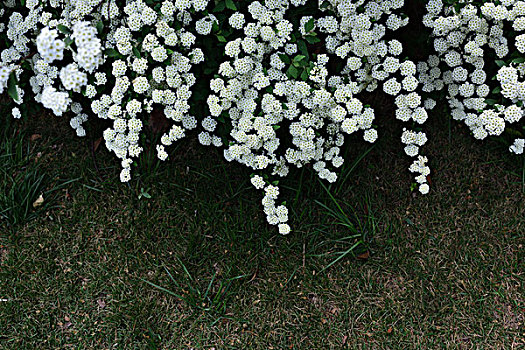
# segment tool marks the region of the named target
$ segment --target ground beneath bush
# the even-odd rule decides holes
[[[397,133],[386,134],[341,184],[329,189],[350,220],[362,224],[357,238],[322,206],[337,208],[320,183],[307,171],[296,171],[294,181],[282,181],[295,232],[284,238],[264,222],[257,192],[251,188],[248,171],[224,162],[216,151],[204,152],[197,144],[180,144],[169,162],[157,168],[153,157],[137,173],[142,174],[128,185],[118,183],[119,166],[97,141],[77,139],[64,121],[47,115],[36,117],[26,129],[32,155],[29,167],[38,164],[47,178],[46,187],[59,186],[35,219],[24,224],[1,227],[0,246],[0,348],[11,349],[340,349],[425,349],[448,348],[516,349],[524,346],[524,250],[525,214],[523,166],[496,141],[481,144],[472,140],[465,129],[437,118],[427,126],[431,140],[427,148],[432,166],[432,193],[423,197],[410,192],[409,162],[402,152]],[[356,159],[368,149],[359,141],[347,144],[348,159]],[[329,264],[363,238],[363,244],[328,268]]]

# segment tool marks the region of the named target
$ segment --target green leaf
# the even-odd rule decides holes
[[[487,105],[491,105],[492,106],[496,104],[497,102],[497,100],[493,99],[486,99],[485,102]]]
[[[309,76],[307,69],[304,69],[300,76],[301,80],[306,81],[308,80]]]
[[[21,67],[25,70],[30,70],[32,69],[31,65],[28,60],[24,60],[21,65]]]
[[[306,56],[304,55],[298,55],[294,57],[293,62],[299,63],[300,62],[306,59]]]
[[[305,37],[305,40],[309,42],[308,43],[312,44],[319,43],[321,40],[315,36],[314,36],[309,35]]]
[[[102,21],[98,21],[96,24],[96,28],[99,35],[101,35],[103,33],[104,27],[104,23]]]
[[[73,39],[69,38],[71,37],[66,37],[68,38],[65,38],[64,42],[66,47],[68,47],[73,43]]]
[[[217,35],[217,40],[218,38],[219,42],[227,42],[226,38],[225,37],[221,35]]]
[[[227,8],[231,10],[236,11],[237,11],[237,8],[234,3],[233,0],[227,0],[225,1],[226,7]]]
[[[512,60],[512,63],[525,63],[525,58],[523,57],[518,57],[520,58],[516,58]]]
[[[216,33],[217,32],[219,31],[219,26],[217,22],[215,21],[213,21],[212,26],[212,32]]]
[[[112,48],[107,48],[109,49],[104,50],[104,54],[109,57],[119,57],[120,55],[120,53],[116,50]]]
[[[501,60],[496,60],[495,63],[500,67],[502,67],[506,65],[507,64],[503,61]]]
[[[297,46],[300,53],[304,55],[308,58],[309,58],[309,55],[307,46],[305,41],[301,40],[300,39],[297,43]]]
[[[67,34],[68,35],[72,33],[70,29],[67,26],[60,24],[58,26],[57,24],[57,29],[64,34]]]
[[[144,188],[141,188],[141,192],[139,196],[139,200],[140,199],[143,197],[149,199],[153,198],[152,197],[147,191],[148,190],[144,190]]]
[[[298,69],[292,65],[290,65],[286,73],[288,77],[296,79],[298,78],[300,73]]]
[[[304,28],[306,32],[307,33],[313,30],[315,24],[313,16],[311,19],[304,24]]]
[[[138,48],[134,47],[133,48],[132,50],[135,57],[140,59],[141,57],[140,50],[139,52]]]
[[[216,6],[212,11],[213,12],[222,12],[225,8],[226,7],[224,2],[219,2]]]
[[[279,54],[279,56],[281,60],[282,61],[286,64],[290,64],[291,62],[291,61],[288,55],[284,54]]]
[[[13,71],[12,71],[9,77],[8,82],[8,95],[15,101],[19,101],[19,97],[17,89],[17,85],[18,83],[15,72]]]

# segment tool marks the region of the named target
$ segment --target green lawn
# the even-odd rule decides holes
[[[480,144],[472,140],[465,129],[453,124],[449,134],[447,122],[429,121],[430,136],[428,151],[432,169],[432,191],[427,197],[410,193],[411,176],[397,134],[386,134],[352,171],[352,159],[357,159],[369,149],[359,141],[347,145],[346,181],[329,189],[332,197],[309,170],[294,172],[294,180],[282,181],[294,231],[285,238],[264,222],[258,193],[249,184],[249,171],[221,159],[219,152],[184,140],[166,163],[135,172],[137,176],[127,185],[118,181],[119,165],[102,144],[92,157],[89,140],[76,138],[64,119],[43,115],[25,123],[1,123],[5,135],[24,130],[24,135],[2,139],[3,202],[0,208],[14,225],[9,225],[7,218],[0,223],[0,349],[239,349],[517,349],[524,346],[524,244],[525,220],[523,164],[496,141]],[[35,210],[32,204],[43,191],[45,203]],[[12,179],[21,193],[9,195]],[[27,203],[27,210],[8,206],[12,203]],[[336,213],[339,204],[346,215]]]

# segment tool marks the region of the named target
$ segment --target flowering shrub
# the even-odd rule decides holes
[[[235,161],[253,169],[252,185],[263,192],[262,202],[268,223],[276,225],[282,235],[290,232],[287,207],[278,201],[280,192],[277,178],[287,176],[290,168],[311,165],[321,179],[331,182],[337,181],[337,170],[345,163],[340,151],[350,134],[361,134],[366,142],[375,142],[378,136],[374,123],[374,107],[363,102],[362,93],[380,90],[394,98],[395,117],[407,124],[401,135],[405,153],[414,159],[410,167],[421,193],[428,193],[428,160],[420,151],[428,140],[421,128],[439,98],[447,97],[453,119],[465,121],[477,139],[502,134],[507,123],[518,123],[522,116],[525,82],[519,80],[525,72],[525,34],[518,34],[525,29],[525,2],[511,0],[494,2],[428,1],[423,21],[432,31],[431,39],[435,52],[424,62],[416,63],[404,57],[399,32],[409,23],[404,0],[261,0],[257,1],[209,0],[28,0],[22,1],[6,0],[0,11],[0,40],[7,45],[0,51],[0,94],[6,92],[16,104],[11,113],[17,119],[28,113],[27,94],[58,116],[71,115],[70,123],[80,137],[86,135],[84,123],[105,120],[112,125],[103,132],[106,147],[121,160],[120,181],[129,181],[133,164],[143,150],[141,140],[143,128],[154,109],[161,112],[170,122],[170,128],[161,137],[156,149],[160,160],[167,159],[170,145],[193,133],[202,145],[222,148],[226,161]],[[514,153],[523,153],[524,139],[518,137],[510,148]],[[494,65],[498,66],[494,90],[488,84]]]
[[[525,1],[508,0],[471,2],[457,1],[449,1],[444,5],[441,0],[431,0],[426,4],[427,13],[424,18],[424,24],[432,29],[432,37],[435,54],[429,56],[428,61],[418,63],[419,80],[422,84],[422,90],[428,94],[445,90],[452,117],[456,120],[462,121],[469,127],[475,139],[483,139],[490,135],[501,135],[509,124],[519,123],[523,115],[523,102],[525,98],[525,83],[522,78],[525,71]],[[520,131],[515,130],[515,134],[521,135],[510,148],[513,153],[523,154],[524,140]],[[430,98],[425,101],[429,108],[435,105],[435,101]]]

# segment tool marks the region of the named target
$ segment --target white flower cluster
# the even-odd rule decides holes
[[[103,63],[102,42],[97,36],[97,31],[88,21],[79,21],[74,24],[71,39],[73,39],[77,47],[77,51],[72,55],[76,63],[87,72],[92,73]]]
[[[427,3],[427,13],[424,18],[424,24],[433,30],[434,47],[436,54],[429,57],[428,61],[418,63],[419,79],[423,85],[423,91],[430,93],[434,91],[445,90],[453,119],[463,121],[470,129],[475,139],[483,139],[490,135],[501,135],[508,124],[517,123],[522,119],[524,112],[522,107],[525,100],[525,82],[522,77],[525,72],[524,58],[525,48],[525,34],[518,34],[525,30],[525,1],[508,0],[498,1],[486,1],[481,5],[460,2],[446,5],[440,0],[432,0]],[[500,67],[496,77],[500,86],[491,91],[489,71],[494,68],[497,63]],[[517,154],[521,151],[519,138],[509,149]],[[508,65],[504,60],[512,54],[513,58]],[[486,60],[494,54],[497,62]],[[492,93],[497,99],[490,98]]]
[[[165,148],[185,136],[187,130],[193,130],[197,125],[197,119],[189,113],[190,106],[188,102],[192,94],[191,89],[197,79],[191,71],[192,66],[200,63],[205,59],[202,50],[198,48],[191,49],[196,38],[187,28],[192,22],[189,11],[202,11],[208,4],[208,0],[194,1],[163,1],[159,14],[142,0],[128,2],[123,9],[123,20],[111,28],[105,47],[116,51],[118,57],[112,62],[111,79],[102,73],[96,74],[94,85],[106,86],[108,93],[97,94],[97,90],[93,88],[91,107],[93,113],[103,119],[110,119],[114,121],[113,128],[106,130],[104,137],[107,147],[123,160],[122,164],[121,181],[129,181],[131,161],[143,151],[138,142],[142,124],[138,116],[144,111],[151,113],[154,108],[160,108],[164,115],[174,123],[171,129],[161,137],[161,144],[156,147],[158,156],[162,161],[168,158]],[[142,37],[138,32],[149,27],[156,29]],[[184,26],[176,30],[175,21],[182,21]],[[107,82],[115,82],[111,86]]]
[[[41,98],[41,102],[43,106],[47,108],[52,109],[55,115],[60,116],[65,112],[66,112],[68,108],[71,101],[67,92],[59,92],[53,86],[48,85],[43,90]]]
[[[143,151],[139,143],[142,122],[138,117],[143,111],[150,112],[157,106],[173,123],[171,130],[161,137],[161,145],[157,146],[159,159],[167,159],[167,152],[163,149],[184,136],[186,131],[197,127],[197,119],[189,113],[191,90],[197,79],[191,71],[193,66],[205,60],[202,50],[193,47],[196,37],[191,31],[192,17],[206,9],[209,0],[191,0],[163,1],[160,10],[142,0],[127,0],[122,8],[113,0],[75,0],[66,2],[55,0],[28,0],[25,5],[30,13],[24,17],[20,12],[12,11],[7,28],[7,38],[13,44],[1,52],[0,71],[0,94],[6,89],[12,71],[19,76],[22,70],[19,61],[25,59],[29,61],[34,73],[29,82],[37,101],[58,116],[70,111],[76,114],[69,122],[80,137],[85,135],[83,124],[91,113],[101,118],[113,120],[113,127],[104,132],[106,147],[122,159],[121,181],[129,181],[132,160]],[[86,96],[90,101],[91,112],[85,113],[80,102]],[[35,37],[36,52],[31,55],[31,37]],[[112,77],[108,77],[104,67],[110,65]],[[24,93],[18,86],[19,104]],[[21,114],[18,108],[12,115],[18,118]]]
[[[404,7],[404,0],[355,1],[337,0],[326,0],[328,7],[338,16],[328,16],[320,18],[315,22],[320,31],[327,34],[326,45],[328,52],[347,62],[341,73],[341,79],[346,79],[357,85],[356,94],[364,90],[373,91],[381,86],[384,92],[394,97],[396,108],[395,114],[397,119],[412,124],[423,124],[428,118],[427,111],[417,90],[419,83],[416,77],[417,71],[416,66],[411,60],[404,60],[400,58],[403,48],[401,42],[395,39],[387,39],[387,33],[397,31],[408,24],[408,18],[401,13],[396,13]],[[420,147],[426,143],[426,136],[423,132],[404,131],[401,141],[406,144],[405,153],[411,157],[417,157],[420,153]],[[427,174],[426,167],[424,173],[417,171],[416,179],[422,193],[428,193]],[[409,170],[420,169],[417,165],[421,162],[417,158]],[[410,137],[406,137],[407,133],[418,135],[417,141]]]
[[[23,2],[8,0],[0,8],[0,39],[9,45],[0,51],[0,94],[7,92],[20,106],[12,109],[13,118],[21,118],[27,108],[22,104],[25,93],[18,81],[27,78],[35,100],[58,116],[73,112],[70,124],[79,137],[86,135],[84,124],[93,114],[112,126],[103,132],[106,147],[119,158],[122,166],[120,178],[124,183],[130,180],[133,161],[143,150],[140,140],[147,114],[159,113],[167,117],[170,125],[155,146],[159,160],[168,159],[168,147],[195,129],[200,144],[221,147],[227,160],[240,163],[254,170],[252,185],[263,193],[262,203],[268,223],[277,226],[281,235],[290,233],[287,206],[279,202],[280,188],[274,178],[288,176],[291,167],[311,166],[320,178],[333,183],[344,162],[342,155],[345,140],[359,134],[368,142],[375,142],[379,135],[374,126],[375,110],[361,100],[361,93],[379,90],[391,96],[395,103],[395,118],[407,124],[400,133],[405,153],[413,159],[410,169],[421,194],[429,193],[429,161],[421,152],[428,138],[421,128],[428,118],[427,111],[434,108],[440,91],[446,91],[452,117],[467,124],[477,139],[502,134],[508,124],[522,122],[525,110],[525,1],[505,0],[476,2],[427,0],[424,24],[432,29],[435,53],[417,64],[403,57],[403,46],[395,35],[409,23],[403,12],[405,0],[319,0],[317,12],[298,18],[308,0],[211,1],[207,0],[27,0]],[[195,67],[205,61],[204,72],[213,76],[209,81],[210,94],[194,91],[197,79]],[[206,101],[209,113],[199,116],[191,115],[203,107],[189,104],[193,98]],[[223,58],[215,62],[209,43],[224,45]],[[525,141],[521,136],[509,147],[512,152],[522,155]],[[494,70],[488,63],[489,59],[500,67]],[[494,76],[495,89],[491,86],[489,74]],[[207,58],[199,43],[212,56]]]
[[[58,30],[56,29],[51,30],[49,27],[45,27],[38,36],[36,41],[37,47],[41,57],[44,62],[49,64],[56,60],[60,61],[63,59],[64,55],[65,44],[63,40],[58,39]]]
[[[83,109],[80,103],[76,102],[75,102],[71,104],[71,110],[77,115],[71,119],[70,122],[71,127],[76,130],[77,136],[78,136],[82,137],[86,135],[86,132],[82,125],[88,119],[88,115],[86,113],[82,113]]]
[[[96,36],[96,30],[91,22],[83,21],[83,16],[93,13],[93,8],[99,4],[101,0],[77,1],[67,2],[63,4],[58,1],[44,1],[30,0],[25,2],[25,6],[29,11],[25,17],[19,12],[15,11],[11,13],[7,27],[7,39],[13,44],[0,53],[0,93],[4,90],[9,76],[14,72],[18,78],[22,71],[21,60],[26,60],[32,68],[34,75],[30,77],[29,82],[36,100],[59,116],[70,110],[79,112],[71,121],[79,136],[83,136],[85,132],[81,127],[82,122],[87,119],[87,114],[80,114],[81,108],[79,103],[72,105],[72,97],[67,91],[81,92],[81,88],[88,84],[88,72],[92,72],[103,63],[101,41]],[[63,59],[69,50],[74,62],[60,68]],[[18,104],[21,104],[25,92],[17,85]],[[57,19],[53,19],[52,13],[47,11],[61,12]],[[36,52],[31,53],[31,45],[35,42]],[[19,108],[14,116],[22,115]],[[71,47],[73,42],[76,47],[76,51]],[[72,33],[68,27],[73,27]]]
[[[270,170],[272,175],[287,176],[290,164],[299,167],[310,163],[321,178],[333,183],[337,178],[336,169],[342,166],[344,160],[340,154],[346,134],[351,134],[359,130],[365,130],[364,139],[374,143],[378,134],[372,127],[374,113],[372,109],[364,106],[354,95],[359,92],[359,84],[344,80],[340,77],[330,77],[327,68],[329,57],[320,53],[300,78],[289,77],[290,69],[296,69],[297,76],[307,56],[297,54],[297,45],[291,40],[294,29],[292,23],[285,18],[289,7],[303,4],[286,0],[262,2],[257,1],[251,3],[248,7],[252,22],[237,12],[229,18],[229,23],[234,29],[243,29],[243,35],[227,43],[225,52],[229,59],[221,64],[219,70],[220,77],[213,79],[209,86],[214,93],[207,99],[212,118],[225,116],[231,119],[232,128],[224,156],[229,161],[236,161],[260,172]],[[278,185],[263,182],[261,175],[251,179],[255,187],[266,192],[262,202],[269,224],[279,225],[279,231],[284,234],[289,232],[287,209],[276,202],[279,191]],[[213,134],[215,125],[203,125],[205,131],[198,136],[203,144],[220,144],[217,136]]]
[[[523,154],[524,149],[525,145],[525,139],[523,139],[517,138],[514,143],[510,148],[511,151],[517,154]]]
[[[11,73],[14,69],[15,67],[12,65],[5,65],[1,66],[0,64],[0,94],[3,93],[7,86],[9,78]]]
[[[0,33],[5,32],[6,39],[12,44],[0,52],[0,93],[3,93],[7,87],[9,77],[13,71],[19,77],[21,70],[17,63],[30,53],[30,48],[33,31],[39,20],[39,11],[34,8],[38,5],[38,1],[32,0],[26,2],[26,6],[29,10],[29,14],[25,17],[19,12],[13,11],[15,5],[14,1],[4,2],[5,8],[0,8],[0,18],[7,18],[8,13],[10,13],[8,24],[1,23],[0,28]],[[19,99],[14,101],[21,105],[24,92],[20,87],[17,87]]]

